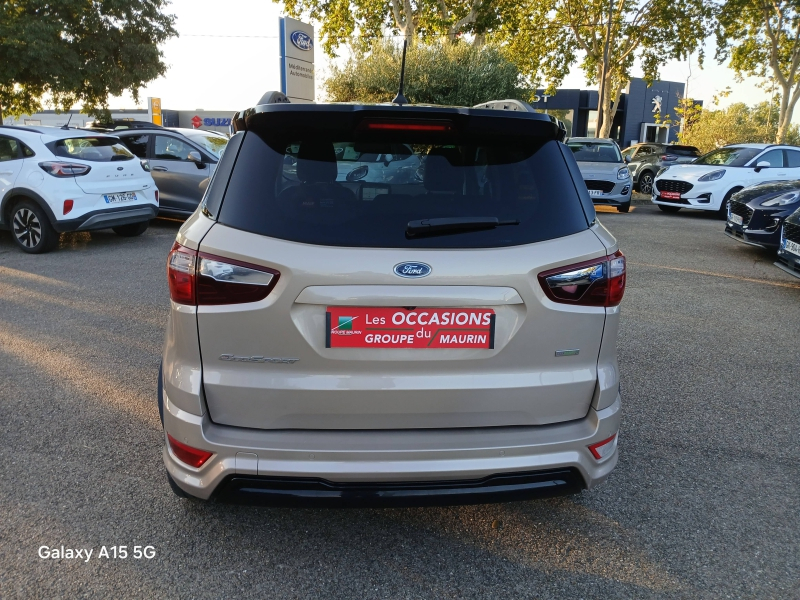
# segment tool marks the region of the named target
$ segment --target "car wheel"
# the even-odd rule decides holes
[[[631,203],[629,200],[629,202],[622,204],[617,207],[618,212],[628,213],[630,210]]]
[[[112,230],[117,234],[123,237],[135,237],[140,235],[146,231],[149,225],[149,221],[145,221],[143,222],[112,227]]]
[[[24,252],[34,254],[49,252],[58,245],[59,235],[53,227],[44,211],[35,202],[24,200],[15,205],[11,214],[11,228],[14,240]]]
[[[680,209],[680,207],[679,207],[664,205],[659,204],[658,207],[660,210],[666,213],[677,213]]]
[[[730,200],[733,195],[741,190],[743,188],[734,188],[728,192],[722,202],[720,207],[717,212],[717,217],[723,220],[727,220],[728,209],[730,204]]]
[[[648,195],[652,193],[653,189],[653,185],[654,179],[653,174],[647,171],[639,175],[638,187],[640,193]]]

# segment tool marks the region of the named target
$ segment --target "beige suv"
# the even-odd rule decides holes
[[[164,459],[171,488],[180,496],[276,504],[449,504],[487,502],[576,492],[603,481],[616,465],[620,404],[616,344],[620,305],[625,286],[625,260],[611,234],[599,223],[579,169],[555,120],[547,115],[480,108],[404,106],[264,104],[236,116],[232,138],[198,211],[182,227],[167,260],[171,307],[159,384],[159,401],[165,433]]]

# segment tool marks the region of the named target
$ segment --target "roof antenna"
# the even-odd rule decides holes
[[[66,130],[68,130],[70,121],[71,121],[72,114],[71,111],[67,122],[67,123],[61,127],[61,129]]]
[[[399,91],[391,103],[401,106],[409,103],[403,94],[404,86],[404,77],[406,60],[407,40],[408,39],[404,39],[403,52],[401,67]]]

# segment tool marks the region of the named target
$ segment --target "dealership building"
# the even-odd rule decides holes
[[[668,143],[677,141],[678,127],[657,123],[658,117],[664,118],[669,115],[675,118],[680,100],[684,94],[684,84],[679,82],[655,81],[648,87],[644,79],[634,78],[621,96],[611,131],[611,136],[623,148],[637,142],[657,142]],[[564,122],[571,137],[594,136],[596,131],[598,94],[597,90],[559,89],[551,96],[539,89],[531,104],[537,111],[552,114]],[[235,111],[179,110],[161,109],[163,126],[212,130],[228,133],[231,117]],[[94,120],[76,111],[58,114],[53,111],[44,111],[34,115],[21,117],[17,119],[7,117],[4,124],[26,124],[63,126],[71,116],[70,125],[81,127]],[[151,121],[151,112],[147,109],[112,110],[112,118]]]

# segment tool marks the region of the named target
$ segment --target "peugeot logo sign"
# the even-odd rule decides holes
[[[404,262],[396,265],[393,270],[396,275],[406,278],[419,278],[427,276],[431,273],[432,269],[429,265],[419,262]]]
[[[293,45],[299,49],[303,51],[307,51],[312,50],[313,46],[313,41],[311,37],[306,33],[302,31],[297,30],[290,34],[290,39]]]

